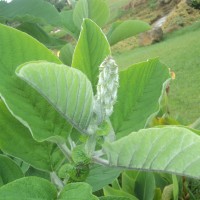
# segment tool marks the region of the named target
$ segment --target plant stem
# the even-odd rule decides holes
[[[88,139],[85,145],[85,149],[88,155],[91,156],[92,156],[93,152],[95,151],[96,141],[96,135],[94,134],[90,135],[89,135]]]
[[[102,165],[109,166],[109,161],[98,157],[94,157],[92,158],[94,162]]]
[[[99,151],[95,151],[93,154],[94,157],[99,157],[104,155],[104,152],[101,150],[97,150]]]
[[[110,119],[108,119],[107,122],[109,125],[110,129],[108,135],[104,136],[105,141],[111,142],[115,141],[116,137],[115,132],[112,125],[110,121]]]
[[[60,191],[64,186],[63,182],[62,181],[57,175],[55,172],[51,172],[50,174],[51,180],[57,187]]]
[[[71,151],[70,150],[65,143],[57,143],[58,146],[65,156],[69,161],[72,161],[71,155]]]

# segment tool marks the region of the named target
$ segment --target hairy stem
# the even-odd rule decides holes
[[[99,157],[104,155],[104,152],[101,150],[97,150],[99,151],[95,151],[93,154],[93,157]]]
[[[109,161],[98,157],[93,157],[92,160],[96,163],[107,166],[109,166]]]
[[[71,155],[71,151],[70,150],[65,143],[57,143],[58,146],[65,156],[69,161],[72,161]]]
[[[93,152],[95,151],[96,141],[96,136],[94,133],[93,135],[89,135],[88,139],[85,145],[85,148],[87,155],[92,156]]]
[[[51,180],[51,182],[55,184],[60,191],[64,186],[64,183],[62,181],[57,175],[55,172],[51,172],[50,174]]]

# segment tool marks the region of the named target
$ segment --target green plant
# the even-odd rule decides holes
[[[85,19],[83,23],[81,33],[73,54],[72,67],[64,66],[60,60],[45,47],[28,35],[9,27],[0,24],[0,61],[0,92],[1,96],[0,107],[0,147],[2,154],[0,158],[1,178],[0,199],[25,199],[29,198],[38,199],[117,199],[124,197],[119,193],[106,194],[102,197],[96,197],[92,192],[99,190],[118,177],[122,168],[173,173],[198,178],[200,177],[199,167],[200,163],[199,155],[199,148],[200,140],[198,132],[188,128],[171,126],[167,127],[146,128],[147,124],[159,111],[161,98],[170,79],[168,68],[156,59],[133,65],[127,69],[118,72],[118,68],[111,55],[109,43],[100,28],[91,20]],[[21,167],[8,157],[19,158],[26,167]]]
[[[159,2],[156,0],[149,0],[148,3],[150,8],[153,9],[154,9],[158,6]]]
[[[41,0],[14,0],[10,3],[0,2],[0,22],[8,24],[15,27],[20,30],[29,34],[44,44],[49,48],[56,50],[60,50],[60,57],[63,62],[68,65],[71,65],[72,55],[71,51],[72,51],[74,44],[65,44],[69,41],[63,39],[66,35],[70,35],[76,40],[78,40],[81,29],[81,25],[84,18],[88,18],[92,19],[95,23],[101,27],[105,26],[109,18],[110,10],[105,0],[90,0],[68,1],[68,3],[64,1],[59,1],[53,0],[49,1]],[[114,22],[111,27],[108,31],[108,40],[112,46],[113,45],[120,41],[150,29],[150,26],[146,23],[142,21],[138,20],[127,20],[129,21]],[[59,31],[63,33],[61,38],[54,35],[50,34],[46,31],[48,25],[55,31]],[[60,13],[52,4],[59,6],[58,4],[62,4],[61,8],[64,3],[66,3],[71,6],[67,10],[60,8]],[[53,4],[48,3],[50,2]]]
[[[175,72],[176,76],[175,80],[171,82],[170,87],[169,100],[170,114],[175,118],[181,122],[181,124],[188,125],[192,123],[199,117],[200,109],[199,105],[200,97],[196,96],[195,97],[196,91],[199,91],[198,83],[200,72],[199,74],[198,66],[200,65],[199,54],[199,49],[200,43],[198,39],[198,35],[200,34],[200,24],[199,22],[167,35],[167,37],[161,43],[153,45],[146,47],[137,48],[130,51],[126,51],[120,54],[115,54],[114,57],[121,68],[121,69],[130,66],[133,62],[137,63],[150,58],[159,57],[160,61],[164,63],[172,69]],[[191,44],[192,48],[189,48]],[[184,54],[184,57],[180,56]]]
[[[69,10],[61,9],[61,12],[58,12],[53,5],[46,1],[42,0],[14,0],[12,3],[0,2],[0,22],[6,23],[17,28],[18,29],[29,34],[45,45],[49,48],[59,51],[60,58],[64,64],[71,65],[72,58],[74,47],[75,42],[66,44],[67,41],[62,39],[67,35],[73,36],[73,39],[77,40],[79,36],[81,28],[81,24],[84,18],[89,18],[93,20],[98,25],[102,27],[106,24],[109,18],[110,12],[109,8],[105,0],[85,0],[73,1],[72,4],[68,2],[68,6],[69,5],[73,5]],[[120,41],[150,29],[150,26],[146,23],[142,21],[138,20],[129,20],[125,21],[114,22],[111,26],[110,30],[108,30],[107,37],[111,45],[113,45]],[[59,38],[50,34],[45,30],[47,26],[53,28],[62,32],[62,37]],[[54,4],[58,1],[49,1]],[[98,10],[101,9],[101,12]]]
[[[198,0],[187,0],[188,6],[189,4],[192,8],[193,7],[197,9],[200,9],[200,1]]]

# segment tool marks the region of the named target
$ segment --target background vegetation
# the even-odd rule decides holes
[[[128,39],[114,46],[115,58],[122,69],[129,66],[132,63],[140,62],[153,57],[159,57],[163,63],[167,64],[176,75],[176,80],[171,83],[169,98],[169,106],[171,115],[182,123],[187,125],[193,122],[199,117],[200,109],[200,97],[199,93],[200,83],[199,79],[200,75],[199,67],[200,69],[200,43],[199,39],[200,31],[200,10],[192,8],[187,5],[185,1],[172,1],[168,4],[159,6],[159,0],[148,0],[146,4],[142,3],[137,6],[132,6],[131,8],[130,2],[136,2],[131,0],[123,1],[119,0],[115,4],[113,0],[109,0],[111,9],[115,14],[111,15],[123,19],[141,19],[151,24],[152,24],[158,19],[164,16],[168,16],[162,27],[164,31],[164,39],[159,43],[143,47],[139,47],[135,38]],[[128,4],[129,6],[126,11],[122,11]]]
[[[115,57],[121,68],[128,67],[131,63],[135,63],[154,57],[159,57],[163,63],[167,64],[176,74],[176,79],[171,84],[169,96],[169,105],[172,116],[178,119],[185,124],[191,123],[199,117],[200,109],[200,97],[199,93],[200,83],[199,79],[200,75],[200,47],[200,43],[199,39],[200,31],[200,21],[190,26],[175,32],[171,34],[166,35],[164,41],[150,46],[137,48],[120,54],[115,53]]]

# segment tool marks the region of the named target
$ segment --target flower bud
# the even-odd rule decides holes
[[[111,115],[113,111],[113,105],[115,104],[117,97],[117,91],[119,86],[119,82],[118,67],[114,60],[111,56],[108,56],[102,63],[99,68],[100,72],[99,76],[99,80],[97,86],[97,93],[95,97],[94,111],[96,114],[98,119],[98,123],[100,123]]]

